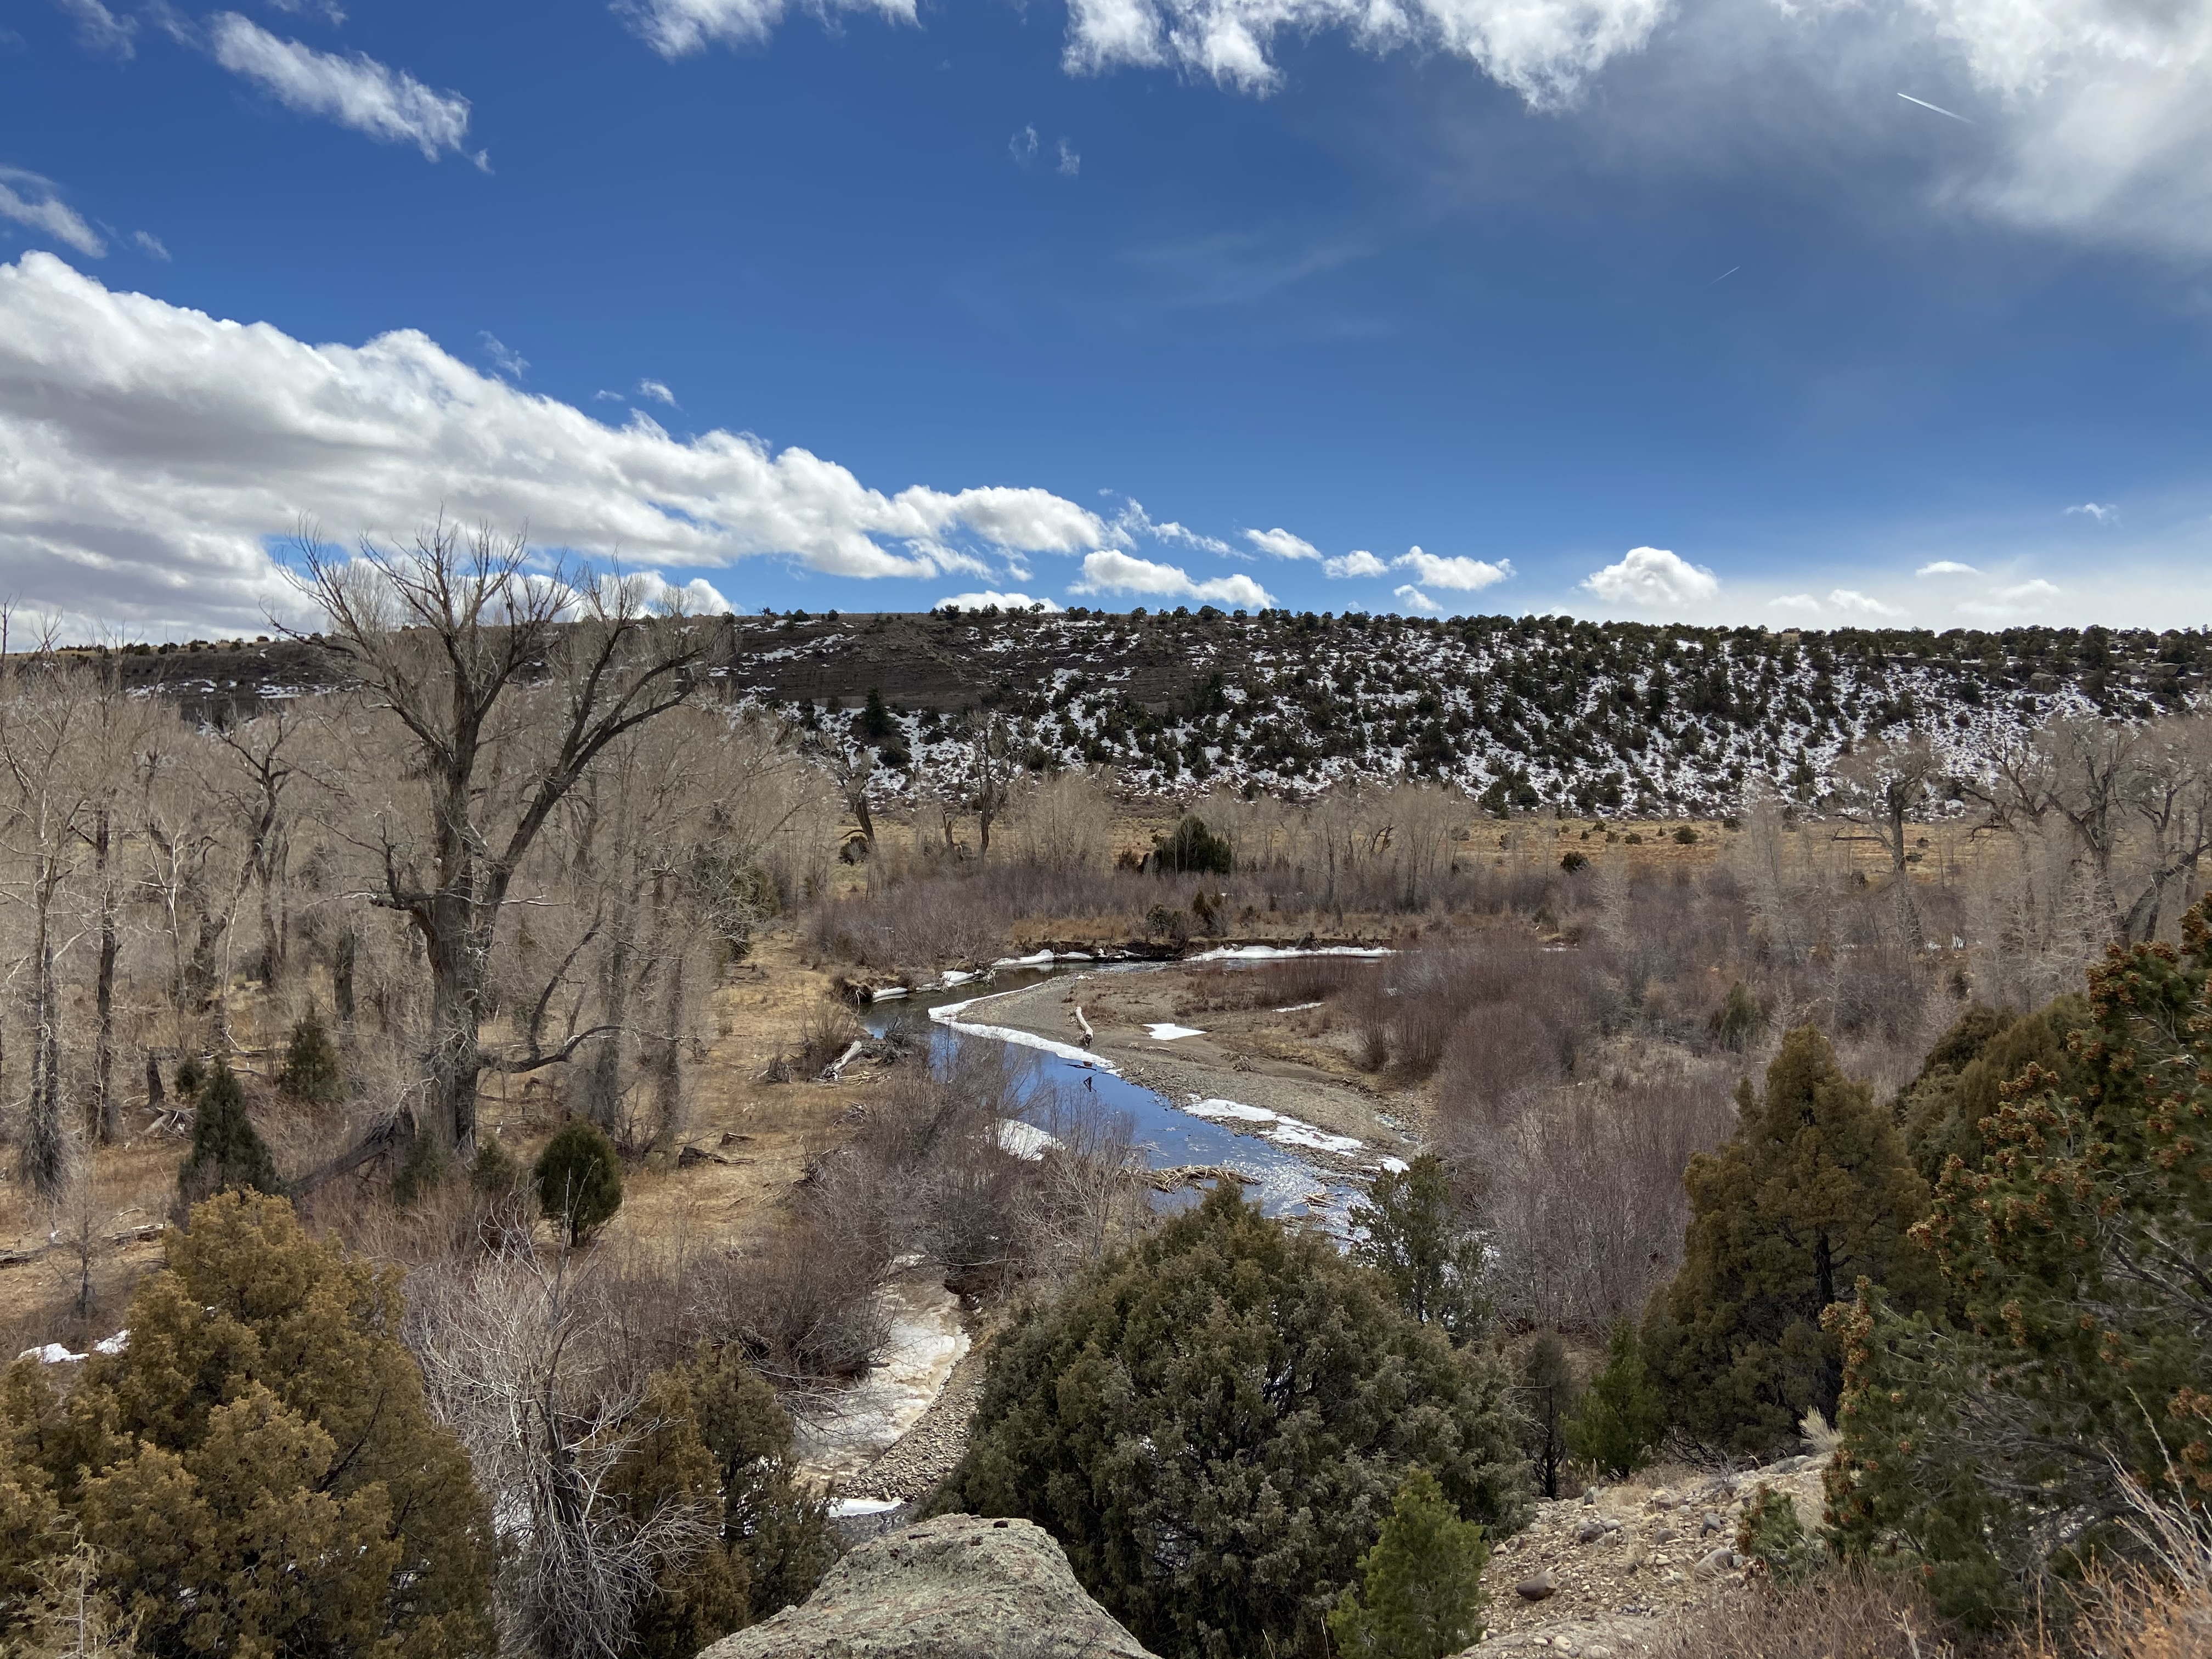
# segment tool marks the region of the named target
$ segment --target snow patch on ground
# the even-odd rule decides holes
[[[1041,1127],[1016,1119],[1000,1119],[994,1130],[996,1142],[1002,1150],[1027,1161],[1041,1161],[1047,1152],[1065,1145],[1060,1139]]]
[[[1339,1154],[1361,1152],[1365,1144],[1356,1138],[1332,1134],[1301,1121],[1267,1109],[1217,1097],[1194,1100],[1182,1109],[1192,1115],[1212,1121],[1268,1126],[1261,1131],[1265,1138],[1281,1145]]]
[[[1159,1042],[1169,1042],[1206,1034],[1200,1030],[1168,1022],[1147,1024],[1146,1029],[1152,1040]]]
[[[1386,957],[1395,954],[1394,951],[1381,947],[1335,946],[1301,948],[1249,945],[1233,947],[1221,947],[1185,958],[1186,962],[1199,963],[1215,961],[1250,962],[1283,960],[1304,957],[1341,957],[1370,959]]]
[[[1322,1000],[1316,1000],[1279,1008],[1273,1011],[1279,1013],[1287,1013],[1307,1011],[1324,1006]]]

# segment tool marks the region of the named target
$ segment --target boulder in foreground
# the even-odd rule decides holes
[[[1151,1659],[1152,1656],[1081,1589],[1056,1540],[1032,1522],[952,1514],[862,1544],[832,1568],[807,1601],[704,1649],[698,1659]]]

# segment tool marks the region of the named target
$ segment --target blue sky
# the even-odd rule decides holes
[[[923,0],[786,11],[771,0],[446,5],[231,0],[237,11],[93,0],[24,0],[0,19],[0,575],[19,604],[131,635],[236,631],[289,601],[269,555],[305,516],[332,538],[404,537],[435,511],[491,518],[738,608],[910,609],[981,592],[1095,605],[1273,602],[1318,610],[1533,611],[1793,624],[2211,622],[2212,0],[2148,14],[2119,0],[1938,0],[1784,9],[1765,0]]]

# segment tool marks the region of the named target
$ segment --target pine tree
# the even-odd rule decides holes
[[[1859,1275],[1885,1285],[1910,1307],[1926,1306],[1942,1295],[1929,1257],[1908,1243],[1905,1231],[1926,1212],[1927,1188],[1908,1163],[1891,1114],[1875,1106],[1869,1085],[1844,1077],[1821,1034],[1808,1026],[1788,1033],[1756,1098],[1747,1079],[1740,1091],[1738,1132],[1714,1154],[1694,1157],[1684,1178],[1692,1205],[1682,1267],[1655,1299],[1644,1331],[1644,1351],[1662,1377],[1672,1420],[1705,1444],[1744,1455],[1766,1455],[1790,1443],[1802,1413],[1815,1407],[1832,1419],[1842,1389],[1842,1352],[1836,1337],[1820,1329],[1822,1310],[1848,1295]]]
[[[179,1196],[188,1207],[218,1192],[240,1188],[273,1194],[282,1190],[269,1148],[250,1120],[238,1079],[225,1061],[218,1059],[199,1087],[191,1149],[178,1175]]]
[[[1459,1513],[1496,1528],[1517,1526],[1526,1512],[1525,1468],[1511,1446],[1512,1410],[1502,1368],[1479,1347],[1461,1348],[1403,1314],[1380,1277],[1344,1258],[1323,1238],[1294,1232],[1248,1205],[1224,1182],[1197,1208],[1175,1217],[996,1343],[968,1451],[935,1502],[940,1510],[1028,1517],[1054,1534],[1084,1586],[1153,1651],[1208,1655],[1282,1650],[1316,1639],[1337,1587],[1349,1582],[1409,1467],[1427,1467]]]
[[[1361,1560],[1362,1583],[1328,1615],[1328,1632],[1347,1659],[1443,1659],[1481,1639],[1480,1613],[1484,1599],[1480,1580],[1489,1552],[1480,1524],[1462,1521],[1428,1470],[1416,1466],[1402,1482],[1375,1545]]]
[[[494,1648],[489,1589],[497,1553],[490,1519],[457,1439],[431,1418],[416,1364],[400,1341],[400,1276],[307,1236],[283,1199],[227,1191],[197,1206],[188,1228],[167,1234],[167,1267],[143,1282],[130,1304],[128,1343],[85,1360],[64,1397],[34,1362],[18,1363],[0,1388],[0,1585],[21,1582],[25,1568],[6,1516],[46,1495],[96,1553],[98,1593],[139,1631],[139,1650],[165,1659],[240,1653],[332,1659],[374,1651],[394,1659],[439,1659]]]
[[[1479,1337],[1489,1322],[1490,1306],[1481,1289],[1483,1252],[1480,1240],[1455,1225],[1449,1179],[1440,1158],[1423,1152],[1402,1171],[1383,1171],[1374,1179],[1367,1203],[1353,1205],[1350,1217],[1358,1233],[1352,1249],[1355,1259],[1379,1271],[1390,1283],[1401,1306],[1419,1322],[1436,1323],[1457,1343]]]
[[[583,1244],[619,1209],[623,1195],[619,1158],[611,1140],[597,1126],[582,1118],[570,1118],[550,1140],[534,1165],[532,1177],[544,1214],[560,1226],[570,1243]]]
[[[1567,1443],[1575,1455],[1595,1464],[1601,1474],[1624,1480],[1644,1463],[1664,1434],[1666,1410],[1664,1397],[1650,1381],[1634,1328],[1626,1321],[1617,1322],[1609,1341],[1606,1363],[1592,1379],[1577,1414],[1567,1425]]]
[[[1932,1188],[1954,1155],[1970,1166],[1978,1164],[1986,1149],[1979,1125],[1999,1110],[2002,1086],[2035,1063],[2058,1079],[2063,1092],[2080,1087],[2080,1064],[2068,1048],[2069,1034],[2090,1022],[2089,1005],[2079,994],[2061,996],[2036,1013],[2021,1017],[1982,1008],[1970,1009],[1932,1049],[1919,1074],[1899,1098],[1896,1110],[1910,1158]]]

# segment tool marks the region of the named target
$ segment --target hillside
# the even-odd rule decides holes
[[[1458,782],[1492,805],[1644,813],[1726,811],[1753,776],[1810,797],[1845,744],[1911,727],[1929,732],[1954,770],[1975,771],[2018,733],[2069,713],[2137,719],[2180,708],[2201,696],[2212,656],[2203,630],[1804,631],[1589,623],[1562,617],[1430,619],[1270,611],[1253,616],[1192,612],[769,616],[728,617],[708,672],[731,696],[878,747],[872,794],[887,800],[952,782],[969,769],[979,720],[1002,716],[1016,756],[1032,767],[1114,765],[1134,792],[1164,794],[1224,782],[1297,795],[1345,777],[1426,776]],[[283,640],[129,649],[125,678],[200,706],[327,687],[343,678],[311,645]],[[854,724],[868,692],[880,691],[892,726],[862,734]]]

